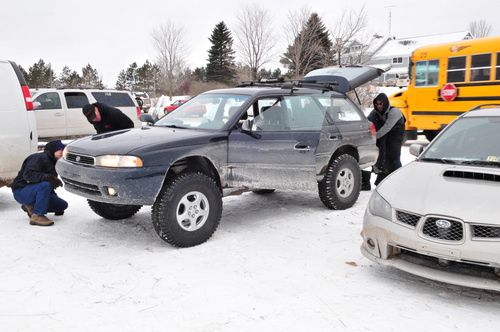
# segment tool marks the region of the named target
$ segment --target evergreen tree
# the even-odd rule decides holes
[[[103,88],[103,84],[101,78],[100,78],[97,70],[93,68],[90,64],[87,64],[87,66],[83,68],[82,67],[82,72],[81,83],[83,87],[90,88],[95,88],[99,89]]]
[[[325,67],[333,64],[333,60],[332,43],[328,33],[320,17],[315,13],[313,13],[295,38],[294,43],[288,46],[280,61],[283,65],[289,69],[288,75],[292,77],[303,76],[310,71],[316,69]]]
[[[29,68],[29,72],[25,78],[29,87],[32,88],[47,88],[54,87],[56,81],[56,77],[50,63],[46,64],[41,58],[39,61]]]
[[[71,70],[68,66],[64,66],[58,80],[58,87],[63,88],[75,88],[79,87],[81,82],[81,78],[77,72],[73,70]]]
[[[227,85],[233,85],[236,79],[236,75],[234,55],[234,51],[232,47],[233,43],[233,39],[230,32],[223,21],[216,25],[209,40],[212,44],[209,54],[208,63],[206,69],[206,77],[207,81],[214,81],[223,83]]]

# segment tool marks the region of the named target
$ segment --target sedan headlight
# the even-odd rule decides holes
[[[133,156],[115,155],[105,155],[101,156],[95,157],[96,161],[96,166],[111,167],[142,167],[144,162],[138,157]]]
[[[386,219],[392,221],[392,208],[390,204],[375,190],[372,195],[369,201],[368,206],[369,210],[372,214]]]

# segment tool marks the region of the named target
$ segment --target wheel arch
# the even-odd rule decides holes
[[[326,164],[322,166],[320,173],[322,179],[323,178],[325,175],[329,165],[339,156],[344,154],[348,154],[352,156],[358,163],[359,161],[359,153],[357,149],[354,146],[350,145],[344,145],[335,150]],[[321,179],[318,179],[319,182]]]

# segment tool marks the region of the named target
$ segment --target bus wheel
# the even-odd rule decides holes
[[[429,142],[430,142],[438,135],[440,131],[434,130],[424,130],[423,133]]]

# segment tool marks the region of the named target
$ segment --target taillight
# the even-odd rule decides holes
[[[30,92],[28,86],[24,85],[22,85],[23,97],[24,95],[26,107],[28,111],[33,111],[34,109],[34,107]]]
[[[137,111],[137,119],[139,119],[141,114],[141,110],[140,107],[136,107]]]
[[[371,134],[376,135],[376,129],[375,125],[371,122],[370,123],[370,128]]]

